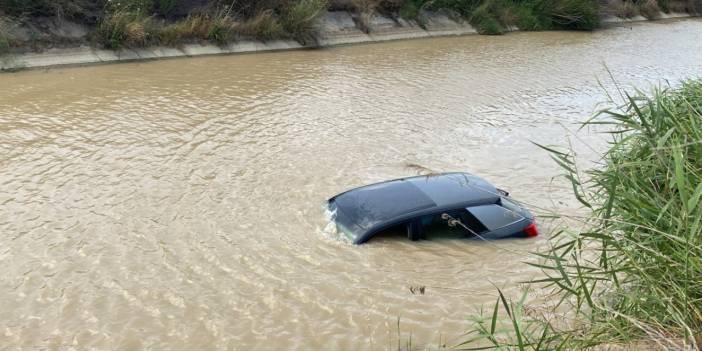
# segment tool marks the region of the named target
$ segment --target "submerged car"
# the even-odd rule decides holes
[[[412,240],[426,239],[435,228],[451,228],[466,237],[479,237],[485,239],[496,239],[512,237],[533,237],[539,235],[533,215],[509,197],[508,193],[495,187],[484,179],[468,173],[444,173],[392,180],[356,188],[335,196],[328,200],[328,207],[339,230],[355,244],[363,244],[377,234],[392,228],[406,231],[407,237]]]

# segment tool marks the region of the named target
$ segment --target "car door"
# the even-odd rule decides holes
[[[448,210],[419,217],[410,222],[407,227],[408,233],[408,237],[412,240],[426,239],[429,240],[446,239],[463,238],[473,236],[486,230],[487,229],[464,208]]]

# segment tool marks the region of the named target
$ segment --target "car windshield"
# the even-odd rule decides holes
[[[357,237],[357,234],[344,225],[338,222],[336,222],[337,230],[342,234],[350,241],[355,241]]]

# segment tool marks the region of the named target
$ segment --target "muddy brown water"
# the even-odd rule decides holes
[[[567,186],[551,179],[559,172],[545,153],[529,142],[565,143],[567,131],[589,115],[605,96],[597,81],[611,88],[605,64],[622,85],[648,85],[702,75],[702,20],[690,19],[622,26],[592,33],[554,32],[418,40],[307,51],[189,59],[4,74],[0,78],[0,349],[170,349],[179,350],[384,349],[396,346],[398,316],[403,340],[411,335],[415,347],[435,347],[440,339],[455,342],[467,328],[466,317],[495,296],[495,285],[516,292],[519,283],[536,274],[522,262],[532,260],[526,252],[545,247],[547,234],[538,239],[487,243],[459,240],[413,242],[388,236],[359,247],[340,242],[328,225],[322,206],[325,199],[352,186],[427,171],[468,171],[484,176],[532,205],[567,212],[576,209]],[[582,130],[574,140],[586,154],[603,145],[603,136]],[[423,285],[424,295],[409,291]],[[553,227],[545,220],[542,226],[547,233]]]

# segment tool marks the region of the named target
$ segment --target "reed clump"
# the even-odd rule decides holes
[[[546,310],[537,313],[525,303],[526,297],[513,301],[501,294],[492,310],[474,316],[473,338],[460,346],[465,349],[486,346],[495,349],[565,350],[586,348],[597,345],[642,342],[669,349],[699,349],[702,333],[702,80],[690,80],[675,89],[656,89],[649,97],[639,92],[632,96],[621,93],[625,102],[619,107],[605,110],[586,122],[584,126],[608,126],[611,137],[610,147],[596,167],[584,172],[578,168],[573,151],[544,147],[564,170],[578,200],[592,212],[588,218],[571,218],[583,221],[586,230],[563,230],[556,235],[553,246],[548,252],[536,254],[543,260],[536,265],[543,270],[545,276],[531,283],[531,289],[545,285],[549,292],[549,300],[558,302]]]

